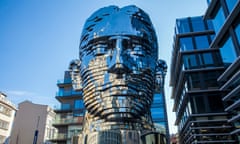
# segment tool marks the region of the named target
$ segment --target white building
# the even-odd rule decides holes
[[[14,118],[15,113],[16,111],[16,107],[13,103],[8,100],[6,95],[4,93],[0,92],[0,144],[4,143],[9,138],[11,131]]]
[[[52,128],[52,123],[55,119],[55,114],[51,108],[49,106],[45,105],[35,104],[29,101],[25,101],[21,103],[20,102],[18,109],[19,109],[16,114],[11,135],[10,144],[47,144],[49,139],[52,139],[56,130],[53,126]]]

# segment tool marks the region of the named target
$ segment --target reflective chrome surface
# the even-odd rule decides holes
[[[129,142],[139,144],[140,135],[144,131],[154,131],[154,128],[150,111],[156,79],[156,70],[158,66],[158,47],[156,35],[150,19],[146,13],[135,6],[128,6],[121,8],[114,6],[110,6],[101,9],[92,14],[87,20],[84,26],[81,38],[80,47],[80,61],[74,61],[71,66],[73,80],[78,83],[80,79],[82,83],[75,86],[77,88],[82,88],[86,110],[83,134],[84,143],[110,143],[115,140],[107,136],[113,135],[117,137],[115,142],[124,144]],[[134,134],[135,136],[126,141],[126,137]],[[80,78],[75,77],[75,72],[80,74]],[[104,138],[99,135],[107,135]],[[79,72],[77,69],[79,65]]]

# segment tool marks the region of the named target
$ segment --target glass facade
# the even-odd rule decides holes
[[[175,29],[176,33],[184,33],[191,32],[188,18],[184,18],[186,19],[182,19],[181,23],[180,21],[176,21],[176,28]]]
[[[232,11],[238,0],[225,0],[227,8],[228,8],[228,11],[229,13],[232,12]]]
[[[218,33],[224,23],[226,18],[225,19],[225,15],[223,9],[220,5],[216,6],[218,7],[218,9],[216,13],[215,14],[214,19],[213,17],[213,22],[214,28],[216,33]]]
[[[215,38],[213,26],[211,21],[206,21],[200,16],[198,17],[177,19],[176,21],[175,38],[173,50],[174,55],[171,62],[171,76],[170,85],[173,87],[172,92],[172,97],[174,100],[174,104],[173,109],[176,113],[176,120],[175,122],[178,127],[179,137],[179,143],[189,144],[194,143],[210,143],[235,142],[233,136],[229,136],[232,126],[227,121],[228,114],[225,111],[222,99],[222,93],[219,89],[219,84],[217,80],[221,75],[224,70],[224,62],[222,59],[221,50],[216,48],[209,48],[212,42]],[[186,30],[186,26],[189,26],[189,31],[184,33],[181,27],[182,25]],[[221,126],[226,124],[228,128],[226,129]],[[216,17],[219,17],[219,12]]]
[[[205,49],[209,47],[208,36],[204,35],[199,35],[201,36],[196,36],[195,39],[196,45],[196,49]]]
[[[192,32],[198,32],[210,29],[214,28],[213,27],[213,26],[212,22],[206,21],[202,21],[203,17],[190,17],[186,18],[182,18],[181,20],[177,19],[176,22],[175,32],[179,34],[187,33]]]
[[[168,125],[166,111],[166,106],[165,101],[163,97],[163,93],[155,93],[154,96],[153,102],[151,106],[151,113],[153,121],[156,126],[157,130],[164,134],[168,136],[169,131],[168,129]]]
[[[184,54],[183,56],[184,70],[191,69],[208,68],[220,66],[222,65],[222,61],[221,56],[219,52],[219,51],[210,52],[206,51],[207,52],[192,53],[188,54]]]
[[[214,2],[216,3],[211,3],[210,8],[207,10],[206,17],[207,20],[213,19],[214,23],[220,22],[219,25],[214,24],[214,27],[218,32],[214,41],[213,42],[212,46],[219,48],[223,61],[224,65],[226,68],[224,72],[218,77],[218,81],[220,89],[222,93],[221,97],[224,104],[224,110],[230,115],[226,118],[229,123],[233,126],[230,133],[233,138],[233,142],[238,143],[240,139],[239,135],[240,133],[239,129],[240,111],[240,96],[239,98],[240,92],[240,78],[239,80],[240,73],[239,69],[240,65],[240,50],[239,52],[240,47],[239,43],[240,39],[239,40],[240,27],[239,29],[240,1],[238,0],[223,0],[219,1]],[[226,20],[223,15],[224,13],[226,17]],[[220,25],[222,27],[220,32]]]
[[[55,135],[54,133],[54,137],[50,139],[51,143],[64,144],[72,144],[73,140],[77,138],[78,140],[78,137],[82,131],[83,115],[84,117],[85,108],[83,102],[82,95],[82,91],[78,89],[77,92],[73,87],[73,85],[74,81],[72,81],[71,74],[71,70],[67,70],[64,74],[64,79],[57,82],[58,90],[58,92],[56,92],[56,98],[60,103],[60,107],[54,110],[56,114],[56,119],[54,123],[53,121],[53,126],[58,129]],[[70,64],[69,69],[73,68],[72,67],[70,62]]]
[[[191,36],[190,38],[188,37],[184,37],[180,39],[180,47],[182,51],[190,50],[194,50],[194,47],[193,42]]]
[[[234,30],[234,31],[237,37],[238,45],[240,45],[240,24],[239,21]]]
[[[192,30],[190,31],[194,32],[197,32],[206,30],[204,20],[203,22],[202,17],[193,17],[191,18],[190,18],[192,26]]]
[[[228,37],[223,43],[223,44],[220,48],[220,50],[223,61],[225,65],[229,66],[236,58],[237,57],[234,45],[233,44],[232,38],[230,37]]]
[[[76,99],[74,102],[74,109],[84,109],[84,107],[83,100],[81,99]]]

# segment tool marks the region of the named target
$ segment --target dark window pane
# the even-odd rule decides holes
[[[193,55],[185,55],[183,59],[184,59],[184,65],[185,69],[191,69],[199,67],[198,66],[196,58],[196,55],[192,54]]]
[[[203,80],[204,78],[204,86],[209,89],[210,88],[217,88],[218,87],[217,78],[219,77],[219,73],[218,73],[214,71],[212,72],[204,73]]]
[[[203,56],[203,64],[206,65],[213,65],[214,64],[213,60],[212,53],[205,53],[201,56]]]
[[[209,109],[210,111],[208,112],[220,112],[225,111],[223,109],[224,107],[222,102],[221,97],[220,95],[212,95],[208,96]]]
[[[191,90],[198,89],[202,88],[201,87],[200,82],[200,77],[198,73],[193,73],[189,75],[188,82],[189,87],[190,85]]]
[[[206,104],[204,102],[204,96],[196,96],[195,99],[195,101],[197,113],[205,113],[206,112],[205,107]]]

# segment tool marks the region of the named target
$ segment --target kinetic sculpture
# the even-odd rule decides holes
[[[153,93],[156,82],[156,72],[158,64],[158,47],[156,35],[152,24],[148,15],[142,10],[134,6],[128,6],[121,8],[114,6],[110,6],[101,9],[92,14],[87,20],[83,28],[80,45],[80,61],[75,62],[75,75],[73,76],[75,87],[83,90],[83,97],[86,110],[84,121],[82,137],[82,144],[135,144],[154,143],[158,144],[164,141],[159,133],[156,132],[152,121],[150,109],[153,97]],[[81,81],[81,87],[79,84]]]

